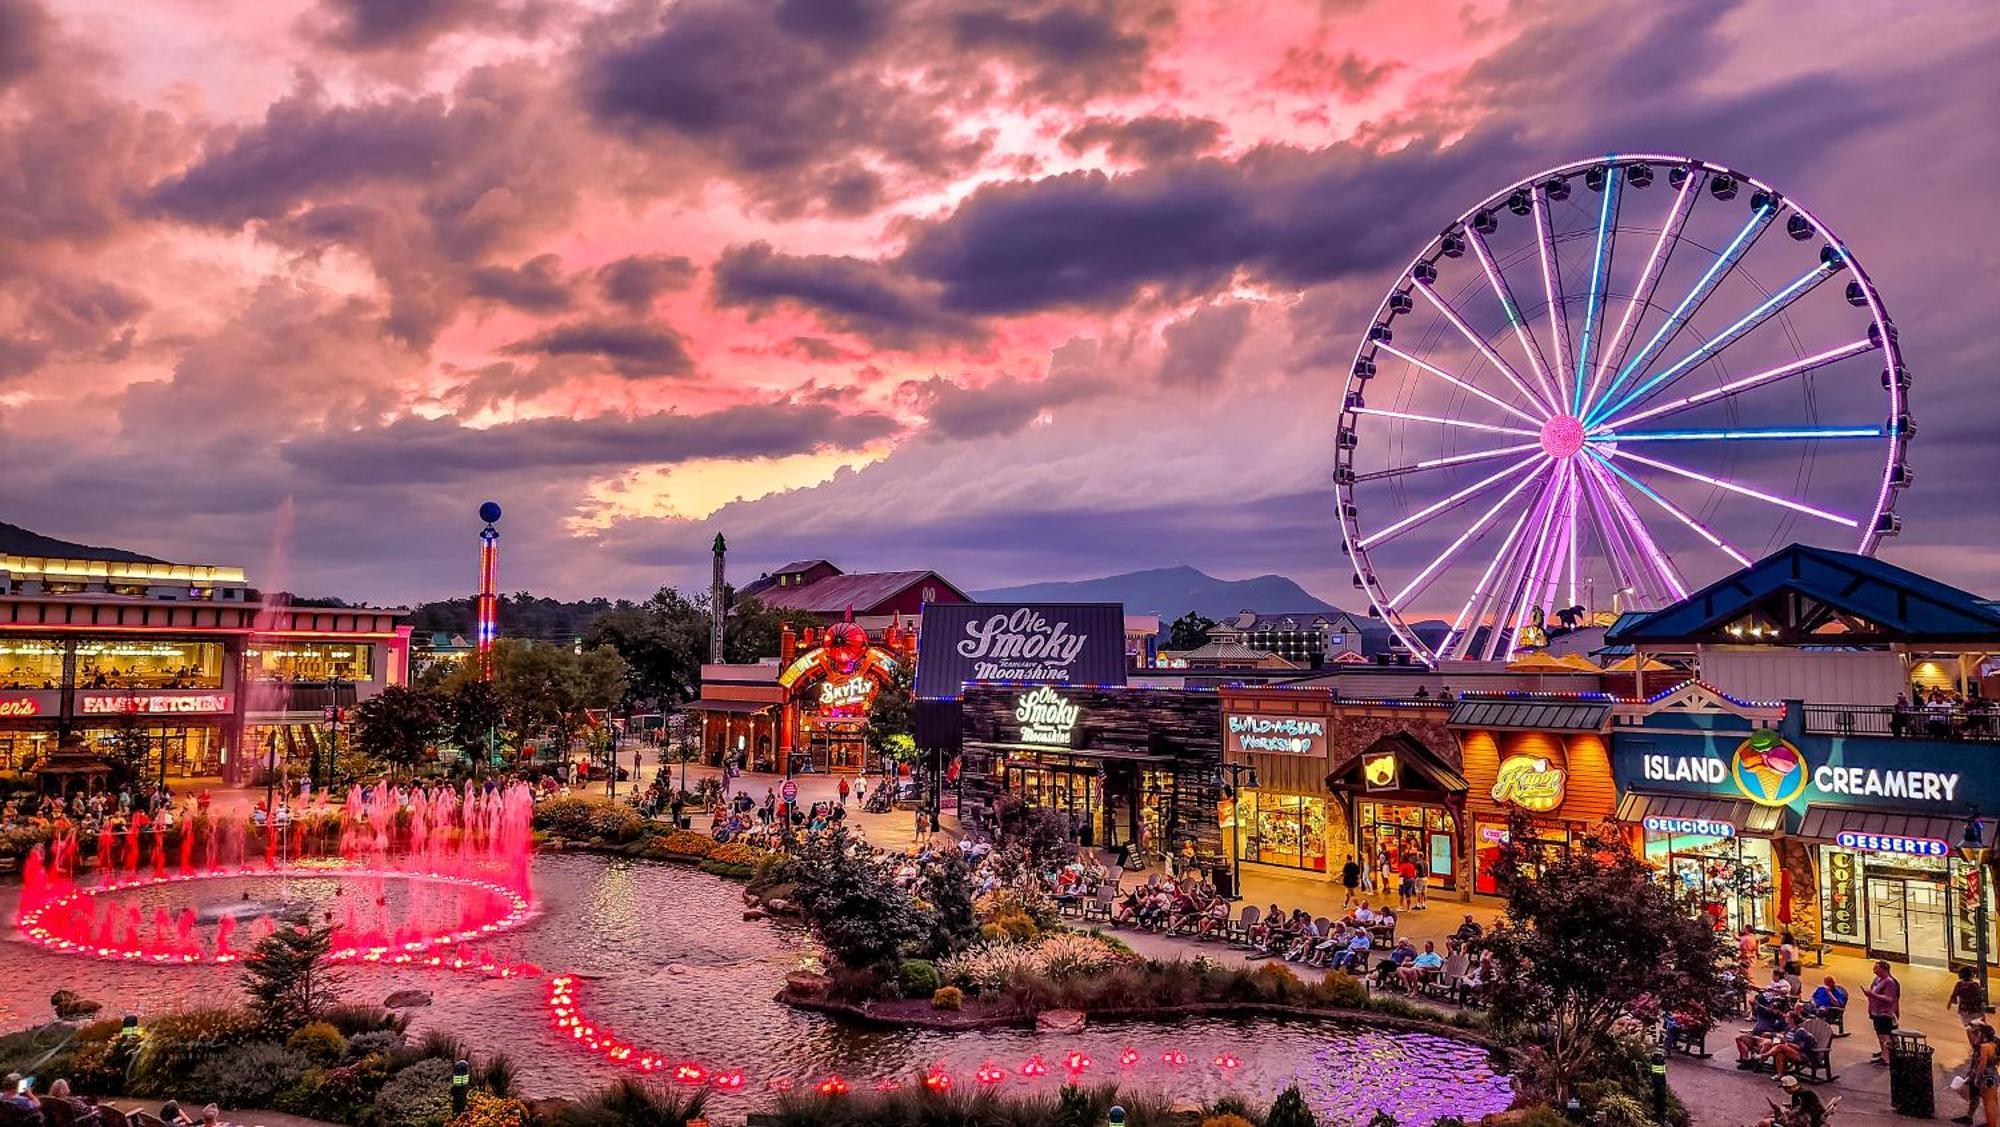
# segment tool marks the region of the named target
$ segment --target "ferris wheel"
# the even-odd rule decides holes
[[[1665,605],[1781,546],[1798,540],[1867,553],[1901,528],[1893,503],[1912,478],[1905,456],[1913,431],[1896,331],[1874,286],[1849,248],[1800,204],[1744,173],[1684,156],[1636,154],[1573,162],[1515,182],[1450,220],[1397,279],[1365,330],[1344,389],[1336,439],[1335,479],[1343,548],[1372,610],[1419,660],[1510,659],[1552,624]]]

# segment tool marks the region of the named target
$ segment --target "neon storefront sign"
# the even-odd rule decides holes
[[[19,697],[21,698],[0,699],[0,718],[27,718],[39,715],[40,711],[39,701],[31,697]]]
[[[1958,802],[1962,779],[1960,772],[1827,764],[1811,766],[1798,747],[1772,733],[1757,733],[1742,742],[1728,761],[1712,755],[1643,754],[1638,757],[1639,777],[1648,782],[1693,783],[1716,789],[1728,787],[1754,802],[1767,807],[1787,807],[1798,800],[1870,798],[1937,803]]]
[[[858,676],[842,680],[831,680],[820,682],[819,704],[822,709],[850,708],[867,704],[872,698],[876,682],[865,676]]]
[[[79,711],[84,715],[157,714],[202,714],[225,713],[231,711],[231,696],[225,693],[210,694],[100,694],[84,695],[79,698]]]
[[[1226,727],[1234,749],[1240,752],[1255,752],[1318,755],[1325,753],[1326,721],[1318,718],[1291,716],[1272,716],[1252,714],[1229,714],[1226,719]]]
[[[1499,766],[1491,793],[1493,801],[1505,805],[1510,804],[1532,812],[1551,812],[1561,805],[1566,793],[1566,770],[1552,765],[1547,758],[1516,754],[1507,758]]]
[[[1928,857],[1945,857],[1951,850],[1945,842],[1937,839],[1843,831],[1836,835],[1836,843],[1842,848],[1863,852],[1887,853]]]
[[[1080,716],[1080,707],[1046,685],[1021,696],[1017,702],[1015,717],[1020,726],[1020,742],[1066,747],[1070,745],[1072,732]]]
[[[1729,822],[1705,818],[1650,815],[1641,820],[1646,831],[1681,836],[1700,836],[1726,839],[1736,836],[1736,827]]]

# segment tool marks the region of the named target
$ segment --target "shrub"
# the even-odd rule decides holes
[[[1255,1127],[1250,1121],[1241,1116],[1233,1114],[1224,1114],[1205,1118],[1201,1122],[1201,1127]]]
[[[706,858],[713,854],[718,844],[712,836],[686,831],[677,830],[666,835],[659,841],[659,848],[667,854],[685,857]]]
[[[595,795],[571,794],[547,799],[536,805],[533,818],[534,827],[564,838],[583,840],[603,839],[620,842],[633,840],[643,832],[645,821],[633,808]]]
[[[1370,1000],[1366,987],[1359,979],[1344,973],[1329,973],[1318,982],[1310,985],[1305,994],[1313,1005],[1332,1008],[1365,1008]]]
[[[331,1123],[361,1123],[371,1112],[375,1095],[391,1074],[391,1062],[386,1055],[371,1055],[348,1065],[325,1069],[309,1069],[294,1083],[280,1092],[276,1099],[278,1110]]]
[[[511,1057],[503,1052],[496,1052],[477,1064],[472,1077],[474,1086],[496,1097],[512,1097],[515,1093],[518,1080],[518,1069]]]
[[[319,1021],[332,1025],[337,1031],[350,1038],[366,1033],[389,1031],[399,1034],[407,1027],[408,1017],[383,1007],[357,1004],[328,1006],[318,1017]]]
[[[448,1120],[449,1127],[527,1127],[530,1115],[528,1105],[519,1099],[499,1097],[476,1091],[469,1094],[466,1112]]]
[[[754,871],[756,865],[768,852],[742,842],[718,843],[708,854],[714,860],[722,863],[749,867]]]
[[[220,1008],[203,1008],[170,1013],[157,1018],[146,1028],[144,1042],[133,1065],[130,1089],[135,1094],[167,1094],[212,1056],[251,1040],[259,1027],[254,1016],[239,1010]]]
[[[901,962],[898,969],[898,984],[905,997],[921,997],[933,994],[940,984],[938,970],[932,962],[920,959],[906,959]]]
[[[453,1061],[438,1056],[421,1060],[403,1069],[388,1080],[374,1100],[376,1121],[384,1127],[439,1127],[450,1115],[450,1084],[453,1073]]]
[[[122,1019],[101,1019],[83,1026],[77,1031],[76,1040],[84,1043],[109,1041],[122,1030]]]
[[[335,1026],[323,1021],[316,1021],[300,1027],[287,1038],[286,1046],[302,1055],[312,1063],[324,1065],[337,1062],[345,1056],[348,1050],[347,1040]]]
[[[270,1029],[285,1032],[317,1018],[322,1011],[338,1003],[344,977],[331,963],[332,930],[331,926],[281,926],[259,941],[243,964],[243,984],[262,1018]]]
[[[830,1000],[845,1003],[855,1003],[871,1001],[884,996],[885,981],[881,973],[870,967],[856,968],[839,966],[830,968],[827,995]]]
[[[1274,1101],[1266,1117],[1265,1127],[1318,1127],[1316,1116],[1305,1103],[1297,1085],[1293,1084],[1287,1087]]]
[[[445,1030],[429,1029],[406,1052],[406,1060],[442,1059],[449,1062],[470,1058],[471,1049],[465,1040]]]
[[[138,1047],[135,1041],[117,1040],[78,1042],[69,1056],[66,1068],[49,1070],[67,1073],[75,1091],[99,1094],[114,1094],[124,1091],[127,1073]],[[57,1063],[60,1057],[47,1062],[52,1065]]]
[[[172,1090],[233,1109],[267,1107],[278,1093],[299,1080],[311,1064],[303,1053],[272,1042],[255,1042],[210,1058],[188,1077],[183,1087],[177,1083]]]
[[[582,1100],[562,1106],[549,1120],[551,1127],[686,1127],[688,1121],[702,1117],[709,1096],[705,1090],[685,1095],[660,1085],[624,1078]]]
[[[1032,942],[1039,936],[1040,931],[1033,919],[1023,913],[1014,912],[996,917],[990,926],[996,926],[1013,942],[1025,944]]]
[[[976,918],[983,922],[995,922],[1002,916],[1019,915],[1025,916],[1040,930],[1050,930],[1060,925],[1061,915],[1059,907],[1038,889],[1027,891],[1007,886],[978,899],[974,906]]]
[[[387,1056],[401,1049],[406,1041],[404,1035],[396,1030],[384,1029],[355,1034],[347,1039],[348,1052],[357,1059],[379,1054]]]
[[[963,1002],[963,993],[958,987],[946,986],[937,989],[932,996],[932,1007],[937,1010],[944,1011],[957,1011],[961,1009]]]
[[[1398,1127],[1398,1123],[1394,1116],[1386,1110],[1378,1108],[1367,1122],[1367,1127]]]

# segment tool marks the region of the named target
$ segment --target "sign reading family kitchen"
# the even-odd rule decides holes
[[[1827,763],[1812,767],[1800,749],[1770,730],[1760,730],[1741,742],[1728,762],[1714,755],[1647,753],[1638,757],[1641,779],[1654,782],[1698,783],[1718,789],[1726,783],[1758,805],[1781,808],[1803,798],[1829,799],[1878,798],[1920,802],[1953,803],[1959,801],[1961,776],[1959,772],[1838,765]]]

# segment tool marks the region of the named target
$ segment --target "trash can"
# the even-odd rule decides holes
[[[1210,882],[1220,897],[1226,900],[1235,900],[1238,894],[1235,885],[1233,872],[1228,865],[1214,865],[1210,871]]]
[[[1921,1032],[1900,1029],[1891,1034],[1889,1063],[1890,1099],[1893,1112],[1898,1115],[1919,1118],[1933,1118],[1935,1111],[1933,1062],[1934,1052]]]

